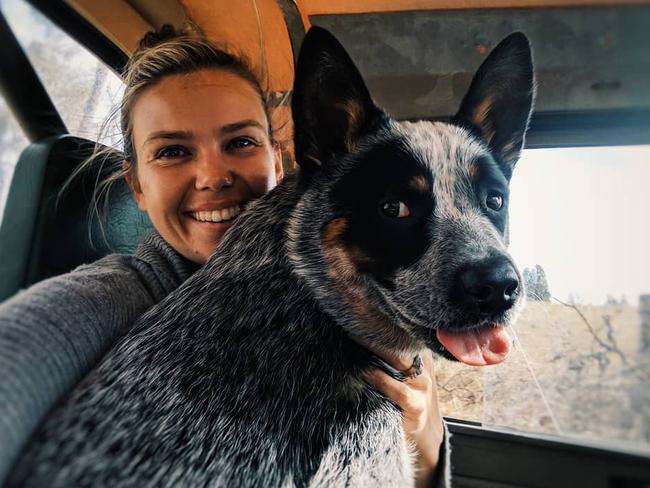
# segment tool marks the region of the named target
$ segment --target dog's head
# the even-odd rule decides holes
[[[496,363],[504,358],[510,345],[503,328],[511,322],[524,296],[522,278],[506,250],[508,235],[508,185],[522,147],[534,96],[534,81],[530,47],[524,34],[513,34],[500,43],[479,68],[455,118],[449,123],[423,121],[414,123],[394,121],[374,104],[360,74],[340,44],[325,30],[313,27],[305,38],[297,64],[292,106],[295,130],[295,148],[305,192],[289,224],[290,256],[297,272],[304,277],[322,304],[345,328],[368,346],[408,355],[426,345],[436,352],[472,364]]]

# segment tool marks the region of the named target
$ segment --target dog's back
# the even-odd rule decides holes
[[[79,386],[65,406],[50,417],[40,435],[44,443],[22,460],[29,472],[14,473],[27,486],[206,486],[306,486],[313,477],[312,486],[331,486],[352,476],[371,479],[386,475],[385,469],[393,463],[392,481],[409,480],[397,409],[362,384],[359,378],[364,351],[347,337],[293,272],[284,249],[287,222],[300,195],[293,178],[245,215],[223,243],[222,252],[142,320],[129,333],[107,360]],[[257,254],[252,258],[246,241],[265,235],[264,246],[256,246]],[[374,458],[387,455],[378,474]]]
[[[505,251],[505,215],[484,209],[486,186],[507,193],[507,180],[522,144],[532,100],[532,75],[528,45],[521,36],[507,41],[481,75],[508,67],[515,74],[504,74],[516,100],[527,99],[502,128],[491,112],[502,109],[504,94],[491,92],[487,103],[481,82],[472,88],[461,110],[470,114],[455,125],[437,123],[401,124],[391,120],[373,104],[358,73],[338,43],[319,29],[306,37],[298,66],[293,105],[300,175],[289,178],[241,215],[207,265],[140,320],[106,359],[47,420],[14,472],[10,486],[405,486],[413,482],[412,460],[402,432],[399,409],[360,380],[369,365],[367,347],[413,356],[425,347],[462,356],[457,340],[441,330],[449,324],[502,340],[496,324],[507,325],[521,297],[511,275],[517,274]],[[480,131],[488,122],[492,137],[482,143]],[[486,280],[501,293],[485,298]],[[471,288],[477,280],[482,288],[480,297]]]

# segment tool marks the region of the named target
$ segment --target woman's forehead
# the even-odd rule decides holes
[[[237,75],[223,70],[211,69],[203,69],[189,74],[173,75],[164,78],[155,85],[144,90],[133,105],[131,116],[134,138],[144,137],[151,131],[172,131],[183,130],[187,131],[214,130],[226,125],[231,125],[244,120],[257,120],[262,127],[269,128],[265,110],[259,95],[248,81]]]

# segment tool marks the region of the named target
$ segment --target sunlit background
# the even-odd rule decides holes
[[[650,293],[650,217],[650,146],[543,149],[525,151],[514,173],[511,190],[511,251],[521,268],[541,265],[545,270],[551,295],[564,300],[574,300],[597,304],[603,304],[609,295],[617,300],[625,299],[631,304],[637,304],[639,294]]]

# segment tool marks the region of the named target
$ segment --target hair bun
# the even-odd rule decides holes
[[[142,39],[139,44],[139,49],[147,49],[153,47],[166,41],[178,37],[179,33],[174,26],[168,24],[164,24],[159,30],[155,31],[151,31],[146,34]]]

